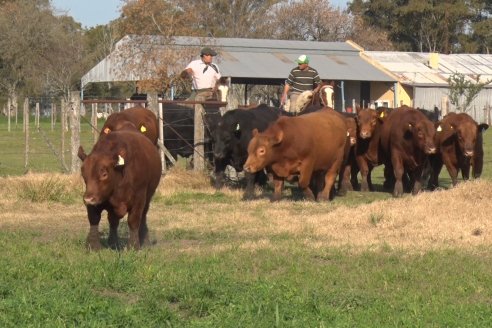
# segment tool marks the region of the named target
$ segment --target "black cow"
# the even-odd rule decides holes
[[[238,172],[242,171],[248,155],[247,147],[252,137],[253,128],[261,131],[265,130],[271,122],[275,121],[279,116],[279,110],[264,105],[260,105],[252,109],[237,109],[226,112],[217,123],[213,137],[214,141],[215,187],[220,188],[224,185],[225,171],[227,164],[231,166]],[[254,195],[254,183],[266,183],[266,177],[265,172],[261,171],[257,173],[245,173],[246,182],[247,184],[244,196],[244,199],[251,199]]]

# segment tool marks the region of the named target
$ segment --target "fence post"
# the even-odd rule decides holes
[[[10,98],[9,98],[7,102],[7,112],[6,112],[8,119],[8,132],[11,132],[11,113]]]
[[[194,104],[194,145],[193,162],[193,166],[195,171],[203,171],[205,166],[204,163],[204,128],[203,117],[204,109],[202,104]],[[205,100],[199,96],[194,100],[201,101]]]
[[[93,133],[93,140],[94,144],[96,143],[98,136],[97,126],[98,122],[97,113],[97,105],[98,104],[94,103],[92,105],[92,111],[91,116],[92,114],[91,121],[92,125],[93,125],[92,129]]]
[[[167,169],[166,164],[164,150],[164,145],[163,120],[163,104],[159,102],[158,107],[158,124],[159,136],[158,143],[160,154],[162,166],[162,175],[166,174]]]
[[[35,109],[35,127],[39,129],[40,125],[40,106],[39,102],[36,102]]]
[[[56,104],[52,102],[51,105],[51,131],[54,131],[55,124],[56,118]]]
[[[70,93],[70,119],[71,141],[71,173],[77,172],[80,168],[80,163],[77,155],[80,144],[80,95],[78,91],[74,91]]]
[[[63,98],[61,101],[61,111],[60,109],[61,118],[61,160],[64,167],[66,167],[65,156],[65,144],[66,114],[66,106],[65,101]]]
[[[25,137],[25,168],[27,172],[29,158],[28,160],[29,148],[29,103],[28,98],[25,98],[23,109],[23,122]]]

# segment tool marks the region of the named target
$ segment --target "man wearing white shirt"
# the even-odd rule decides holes
[[[213,63],[213,57],[217,55],[215,51],[208,47],[201,49],[200,58],[190,62],[182,72],[180,77],[185,78],[191,75],[192,79],[192,92],[188,100],[193,100],[202,101],[212,96],[216,88],[217,81],[221,78],[219,67]]]

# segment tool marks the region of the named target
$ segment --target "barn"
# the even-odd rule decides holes
[[[398,93],[401,104],[427,109],[438,107],[443,115],[452,111],[456,111],[456,106],[450,103],[448,78],[455,73],[463,74],[466,80],[476,84],[477,78],[481,82],[492,81],[492,55],[482,54],[442,54],[434,53],[365,51],[363,55],[373,64],[398,79]],[[468,113],[478,122],[484,122],[491,123],[490,113],[492,105],[492,84],[488,83],[479,93],[475,99],[471,102]],[[391,97],[381,98],[381,102],[391,102]]]
[[[114,51],[85,74],[81,81],[82,90],[90,83],[117,81],[138,81],[151,77],[156,68],[152,63],[146,66],[133,67],[128,58],[136,58],[141,62],[148,58],[150,53],[163,53],[176,52],[182,55],[173,57],[167,68],[167,74],[177,74],[186,66],[187,62],[197,56],[201,47],[208,46],[217,49],[218,55],[215,61],[219,64],[222,76],[227,78],[233,90],[241,90],[228,99],[230,109],[239,105],[246,105],[252,102],[269,102],[272,98],[253,99],[250,93],[252,86],[282,86],[290,71],[296,65],[295,60],[301,53],[310,56],[310,65],[318,70],[321,79],[335,82],[336,88],[335,98],[337,110],[344,111],[357,104],[365,105],[379,101],[381,97],[388,97],[388,91],[393,97],[391,104],[399,103],[397,94],[391,91],[396,87],[397,79],[372,64],[362,55],[363,49],[351,41],[341,42],[322,42],[260,39],[180,37],[169,39],[157,36],[143,36],[127,35],[116,44]]]

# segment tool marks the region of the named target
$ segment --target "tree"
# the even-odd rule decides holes
[[[358,0],[350,2],[349,9],[354,13],[360,13],[368,25],[382,29],[388,33],[389,38],[398,49],[408,51],[435,52],[447,53],[461,51],[460,36],[466,33],[472,16],[468,7],[468,0],[374,0],[365,1]]]
[[[450,86],[449,95],[451,103],[456,106],[457,111],[462,112],[468,111],[471,103],[483,88],[492,81],[492,80],[488,80],[483,82],[480,81],[480,75],[477,76],[475,82],[470,81],[472,80],[467,79],[465,75],[460,73],[454,73],[448,78],[448,82]]]
[[[6,91],[14,107],[17,107],[17,99],[19,95],[19,88],[32,92],[39,92],[42,88],[42,81],[44,65],[49,61],[51,53],[51,46],[50,39],[45,36],[49,33],[54,19],[48,0],[19,0],[15,1],[3,1],[0,5],[0,47],[0,88]]]
[[[273,33],[273,37],[279,39],[289,39],[313,41],[345,41],[352,32],[352,17],[338,9],[332,7],[329,0],[305,0],[303,1],[290,1],[286,3],[279,4],[273,14],[274,18],[272,24],[276,27]]]

